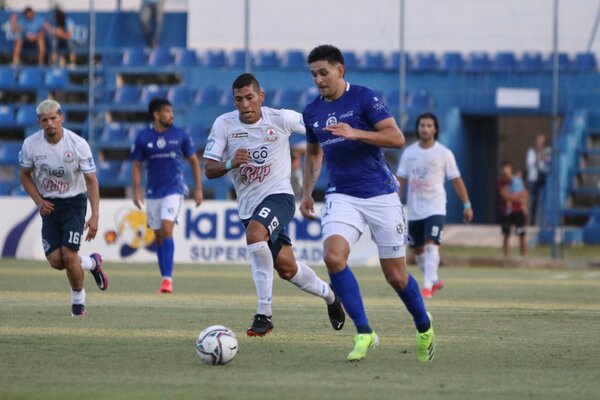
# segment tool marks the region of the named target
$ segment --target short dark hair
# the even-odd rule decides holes
[[[237,89],[240,89],[247,86],[251,85],[259,92],[262,90],[258,81],[254,75],[250,73],[243,73],[236,78],[232,84],[232,92]]]
[[[163,98],[152,98],[150,102],[149,103],[148,110],[152,118],[154,113],[155,112],[159,112],[165,106],[172,106],[172,105],[167,99]]]
[[[336,47],[332,45],[319,45],[312,50],[309,54],[307,60],[309,64],[316,61],[326,61],[332,64],[338,63],[344,65],[344,58],[342,52]]]
[[[505,167],[506,166],[511,166],[512,168],[512,163],[508,160],[503,160],[501,163],[501,168]]]
[[[415,125],[415,130],[417,137],[421,138],[419,136],[419,130],[418,130],[421,119],[429,119],[433,120],[436,131],[434,137],[434,138],[437,142],[439,134],[439,123],[437,118],[434,113],[429,112],[425,112],[418,116]]]

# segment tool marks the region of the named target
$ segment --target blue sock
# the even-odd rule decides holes
[[[412,316],[416,327],[419,332],[426,332],[431,326],[419,288],[418,284],[414,278],[409,274],[408,284],[402,292],[398,292],[399,296]]]
[[[353,321],[356,327],[358,333],[370,333],[373,331],[368,322],[365,311],[358,283],[353,273],[347,265],[342,271],[335,273],[329,273],[332,285],[342,304],[347,313]]]
[[[162,244],[163,260],[163,277],[171,278],[172,277],[174,258],[174,242],[172,237],[167,238],[163,238]]]
[[[158,262],[159,269],[161,274],[161,277],[164,276],[163,258],[163,254],[162,245],[157,243],[156,251]]]

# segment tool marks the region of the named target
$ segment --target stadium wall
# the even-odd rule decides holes
[[[193,202],[186,201],[181,212],[178,225],[174,230],[175,252],[175,263],[220,264],[249,264],[244,234],[245,231],[238,215],[236,202],[230,201],[204,201],[200,208],[195,208]],[[156,262],[156,257],[153,248],[153,232],[147,227],[145,214],[134,207],[130,200],[102,199],[100,203],[100,218],[98,235],[94,241],[81,243],[81,254],[100,252],[106,261],[130,262]],[[36,259],[45,260],[41,240],[41,218],[36,207],[29,198],[0,197],[0,202],[3,212],[3,222],[0,227],[0,243],[2,247],[2,258]],[[314,265],[323,265],[320,220],[306,220],[298,213],[287,229],[294,246],[294,250],[298,260]],[[370,240],[370,234],[367,230],[353,249],[350,259],[350,264],[358,266],[378,266],[377,249]],[[321,204],[317,204],[315,208],[319,212]]]

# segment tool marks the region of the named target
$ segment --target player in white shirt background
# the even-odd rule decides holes
[[[206,160],[205,173],[210,180],[229,173],[235,188],[240,218],[246,227],[246,240],[251,263],[252,276],[255,284],[258,300],[257,312],[251,326],[247,331],[248,336],[263,336],[272,331],[272,301],[273,269],[277,270],[280,277],[289,281],[304,291],[322,298],[326,301],[331,324],[336,331],[343,327],[345,315],[340,303],[329,284],[320,279],[309,266],[295,259],[290,239],[285,228],[295,215],[295,201],[290,181],[291,169],[291,160],[289,139],[292,132],[304,134],[305,130],[301,113],[285,109],[279,110],[263,107],[264,95],[256,78],[251,74],[246,73],[237,77],[232,84],[233,102],[237,110],[222,115],[215,120],[203,155]]]
[[[87,256],[78,256],[84,230],[88,230],[84,240],[89,241],[94,239],[98,230],[99,212],[99,187],[95,172],[95,166],[90,147],[86,141],[75,133],[63,127],[64,117],[59,103],[53,100],[44,100],[37,107],[38,122],[41,130],[25,139],[19,156],[20,170],[20,179],[23,187],[38,207],[42,218],[42,242],[47,260],[52,268],[59,270],[65,270],[71,287],[71,316],[85,316],[85,307],[84,270],[90,270],[100,290],[106,290],[108,282],[102,268],[102,257],[97,253]],[[91,207],[91,217],[85,222],[88,199]]]
[[[464,222],[469,223],[473,220],[473,212],[466,187],[462,179],[453,154],[450,149],[438,142],[439,128],[437,117],[431,113],[424,113],[417,118],[416,125],[418,141],[407,147],[402,154],[397,174],[400,185],[400,195],[408,188],[407,199],[410,245],[414,249],[416,262],[423,272],[422,297],[430,298],[443,287],[443,282],[439,277],[438,271],[440,262],[439,248],[445,221],[446,211],[446,192],[444,188],[445,178],[450,180],[463,205],[464,211]]]

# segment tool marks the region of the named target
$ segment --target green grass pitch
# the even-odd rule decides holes
[[[600,270],[538,270],[452,267],[441,269],[447,287],[426,304],[433,315],[438,339],[438,354],[431,364],[417,362],[415,332],[412,320],[377,268],[355,268],[370,321],[380,338],[380,346],[359,363],[350,364],[344,359],[352,347],[354,330],[350,320],[341,332],[331,330],[324,303],[276,277],[274,292],[274,333],[264,338],[247,338],[244,333],[255,311],[256,300],[248,266],[176,265],[173,296],[153,294],[160,283],[156,265],[104,264],[109,278],[109,290],[101,293],[87,273],[87,317],[70,318],[69,289],[65,274],[51,269],[43,262],[5,260],[0,260],[0,399],[404,399],[600,399]],[[195,355],[194,342],[200,330],[211,324],[224,324],[238,335],[239,350],[235,359],[226,366],[207,366]],[[327,277],[324,268],[315,268],[321,277]],[[409,269],[420,280],[420,271]]]

